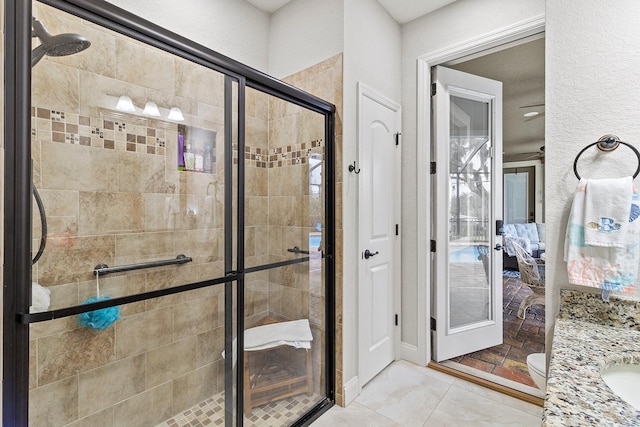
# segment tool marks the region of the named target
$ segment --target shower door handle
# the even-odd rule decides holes
[[[503,245],[498,243],[494,248],[494,250],[499,251],[503,250]]]
[[[379,254],[379,251],[377,251],[374,253],[370,252],[369,248],[368,250],[367,248],[364,253],[364,258],[367,259],[376,255]]]

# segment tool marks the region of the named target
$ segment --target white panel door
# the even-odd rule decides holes
[[[400,106],[363,85],[358,84],[359,104],[359,144],[360,160],[358,177],[359,187],[359,243],[360,249],[359,288],[359,385],[364,385],[396,358],[397,343],[396,306],[399,289],[399,237],[396,233],[400,215],[400,202],[399,195],[400,149],[398,143],[400,124]]]
[[[433,231],[436,243],[432,286],[434,306],[435,330],[432,341],[434,360],[440,361],[501,344],[503,337],[502,298],[502,238],[497,232],[496,222],[502,215],[502,83],[492,80],[438,66],[433,74],[436,92],[433,98],[434,118],[434,138],[433,147],[436,163],[433,185],[434,203],[432,203]]]

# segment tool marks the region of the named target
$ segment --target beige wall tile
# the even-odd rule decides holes
[[[144,206],[142,194],[136,193],[112,192],[80,192],[79,197],[80,211],[78,229],[80,235],[110,234],[142,231],[144,227]]]
[[[47,241],[47,248],[39,262],[39,283],[44,286],[56,285],[89,280],[93,279],[93,270],[96,264],[103,263],[113,265],[115,242],[114,236],[71,237],[60,237],[50,236]]]
[[[115,328],[111,327],[100,331],[84,327],[71,331],[39,339],[38,344],[38,385],[44,385],[103,365],[115,360]]]
[[[104,409],[144,391],[145,387],[145,355],[138,355],[80,374],[78,378],[78,415],[82,417]]]
[[[155,48],[133,43],[123,37],[116,38],[116,78],[123,81],[136,84],[140,86],[172,94],[174,93],[174,82],[176,79],[174,72],[174,60],[172,56]],[[148,72],[141,72],[141,70],[148,70]],[[134,62],[130,58],[135,58]]]
[[[128,152],[118,152],[117,167],[117,173],[118,191],[124,192],[147,193],[164,193],[170,188],[165,180],[165,160],[163,156],[150,155]]]
[[[38,368],[37,357],[37,340],[31,339],[29,342],[29,390],[36,388],[38,384],[37,379]]]
[[[245,198],[245,225],[252,226],[264,226],[268,225],[269,217],[269,212],[268,207],[270,204],[270,198],[257,196],[249,196]]]
[[[268,212],[270,225],[289,226],[297,226],[302,225],[300,222],[300,209],[301,205],[299,197],[291,196],[282,196],[278,197],[269,197],[269,210]]]
[[[205,332],[213,329],[219,325],[218,306],[218,296],[200,299],[177,305],[174,308],[174,322],[175,328],[174,335],[174,339],[180,339]]]
[[[189,338],[171,343],[171,344],[151,350],[147,354],[147,388],[153,387],[179,377],[195,369],[196,365],[196,346],[197,338],[194,336]]]
[[[135,274],[135,272],[129,272],[125,274],[113,276],[101,276],[99,280],[100,295],[112,298],[120,297],[144,292],[146,287],[145,278],[145,274]],[[82,302],[88,299],[96,296],[96,279],[78,283],[78,288],[79,300]],[[144,302],[137,302],[119,306],[120,310],[120,316],[125,317],[145,311],[145,306]]]
[[[172,342],[173,334],[173,308],[164,308],[123,318],[115,324],[116,330],[116,357],[120,359],[166,345]]]
[[[222,74],[182,59],[175,58],[175,68],[176,72],[175,79],[175,94],[187,98],[204,102],[210,105],[224,107],[224,80]]]
[[[269,183],[268,170],[264,168],[250,167],[245,168],[246,176],[246,185],[245,192],[246,196],[268,196],[268,187]]]
[[[78,419],[78,378],[74,376],[62,380],[34,389],[29,392],[29,425],[36,426],[58,426],[65,425]]]
[[[67,427],[85,427],[108,426],[115,426],[114,421],[113,412],[113,408],[109,408],[104,410],[81,419],[77,421],[66,426]]]
[[[202,367],[222,358],[222,353],[225,349],[225,345],[224,326],[219,326],[212,330],[197,335],[196,356],[196,367]]]
[[[172,403],[172,387],[171,383],[166,383],[124,401],[114,406],[114,426],[151,426],[162,422],[170,418],[175,415]]]
[[[182,253],[193,258],[195,263],[204,263],[222,261],[224,252],[224,234],[221,230],[215,229],[207,229],[203,230],[186,230],[175,233],[174,242],[174,253]]]
[[[215,363],[205,366],[189,373],[173,381],[173,395],[174,409],[176,412],[185,410],[195,404],[199,403],[212,396],[218,390],[217,381],[217,367]]]
[[[307,192],[308,184],[308,165],[298,165],[296,166],[292,166],[269,169],[269,194],[271,197],[278,196],[295,196],[300,195],[304,192]]]
[[[79,204],[79,192],[75,190],[53,190],[41,189],[39,192],[46,210],[47,218],[59,216],[66,217],[78,216]]]
[[[173,233],[166,232],[138,233],[116,235],[116,246],[117,250],[114,265],[124,265],[142,262],[169,259],[173,259],[178,255],[174,253],[173,237]]]
[[[32,70],[32,104],[42,108],[49,108],[57,111],[74,112],[78,113],[80,108],[79,79],[79,70],[49,61],[48,59],[44,59]]]
[[[42,182],[43,188],[59,190],[108,191],[118,191],[116,173],[118,165],[118,157],[116,151],[106,150],[97,150],[89,147],[60,143],[42,143]]]

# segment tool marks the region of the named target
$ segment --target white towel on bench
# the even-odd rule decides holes
[[[245,342],[244,343],[245,351],[256,351],[286,345],[298,348],[311,349],[311,342],[313,339],[308,319],[298,320],[274,323],[246,329],[244,335]],[[237,341],[234,337],[232,345],[234,356],[233,362],[235,365],[236,355]],[[221,357],[225,357],[224,350]]]

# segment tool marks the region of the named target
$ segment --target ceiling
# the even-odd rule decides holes
[[[428,13],[456,0],[377,0],[399,24],[403,24]],[[267,13],[272,13],[290,2],[292,0],[246,0],[259,9]]]
[[[544,62],[544,37],[536,40],[453,65],[447,65],[451,68],[503,82],[503,157],[505,161],[512,161],[529,160],[537,157],[544,143],[544,105],[535,107],[521,108],[529,105],[544,104],[545,67]],[[541,114],[532,118],[524,118],[523,113],[537,111]]]

